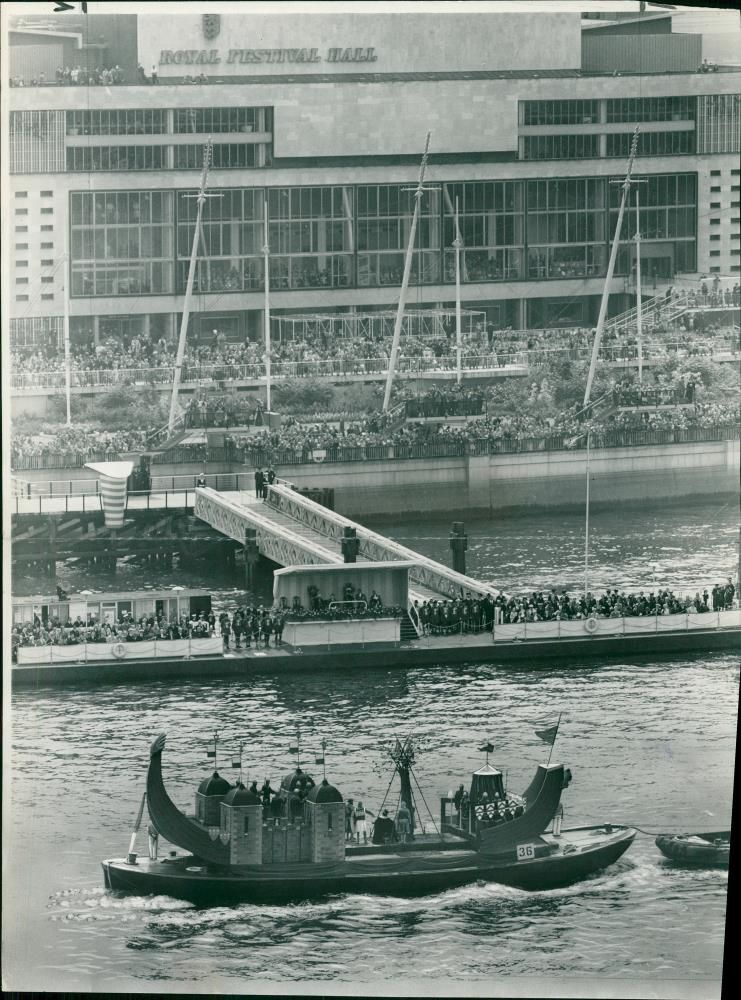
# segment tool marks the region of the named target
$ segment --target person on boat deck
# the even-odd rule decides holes
[[[368,840],[369,826],[368,816],[374,816],[372,812],[364,807],[363,803],[359,800],[354,810],[356,837],[357,842],[360,843],[360,837],[362,833],[364,843],[367,844]]]
[[[354,800],[350,798],[345,803],[345,834],[346,840],[355,840],[355,834]]]
[[[460,817],[461,811],[462,801],[465,794],[465,789],[463,784],[461,783],[458,788],[453,798],[455,809]]]
[[[383,809],[381,816],[377,817],[373,825],[372,844],[383,844],[390,843],[398,839],[396,834],[396,830],[393,819],[388,815],[388,809]]]
[[[398,839],[403,843],[407,842],[412,838],[411,825],[411,814],[406,802],[402,800],[397,811],[396,818],[396,828]]]
[[[271,787],[269,778],[266,777],[260,790],[263,806],[266,807],[270,805],[271,797],[277,794]]]
[[[294,791],[298,791],[305,797],[311,788],[313,788],[315,784],[314,780],[299,767],[297,767],[294,774],[294,779],[292,783]]]
[[[284,808],[284,799],[276,793],[274,793],[274,797],[270,803],[270,813],[273,818],[276,819],[280,818],[283,814]]]
[[[256,780],[253,780],[248,790],[257,797],[259,796]]]

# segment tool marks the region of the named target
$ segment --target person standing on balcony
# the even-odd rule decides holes
[[[262,469],[258,468],[255,472],[254,476],[255,484],[255,495],[257,499],[262,498],[264,481],[264,475]]]

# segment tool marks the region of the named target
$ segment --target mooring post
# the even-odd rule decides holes
[[[341,549],[343,557],[345,563],[355,563],[356,561],[360,546],[360,541],[357,537],[355,527],[346,526],[343,530],[343,536],[341,540]]]
[[[462,574],[466,574],[466,563],[467,537],[465,531],[463,522],[453,522],[451,532],[449,538],[449,542],[452,553],[452,567],[454,571]]]

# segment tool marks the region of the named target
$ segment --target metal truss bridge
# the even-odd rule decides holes
[[[498,591],[493,586],[455,571],[353,521],[301,495],[289,486],[278,483],[268,487],[267,499],[262,500],[247,492],[221,492],[206,487],[196,488],[194,514],[227,537],[244,544],[247,529],[255,529],[258,548],[261,554],[282,566],[309,564],[343,563],[341,541],[346,527],[354,528],[360,543],[358,562],[411,561],[416,565],[410,571],[409,604],[413,624],[418,625],[413,608],[414,601],[449,599],[468,592],[475,596],[495,595]]]

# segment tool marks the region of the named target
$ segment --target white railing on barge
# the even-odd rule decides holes
[[[616,618],[592,618],[586,619],[495,624],[492,633],[494,643],[518,641],[530,641],[589,637],[593,638],[641,635],[672,632],[683,632],[699,629],[741,628],[741,609],[735,608],[730,610],[695,613],[681,613],[653,616],[636,616]]]
[[[21,646],[17,647],[17,662],[18,666],[41,664],[68,664],[101,661],[123,661],[136,659],[187,658],[199,656],[220,656],[223,651],[223,640],[217,636],[203,638],[146,640],[132,642],[120,641],[109,643],[82,643],[63,645]]]

